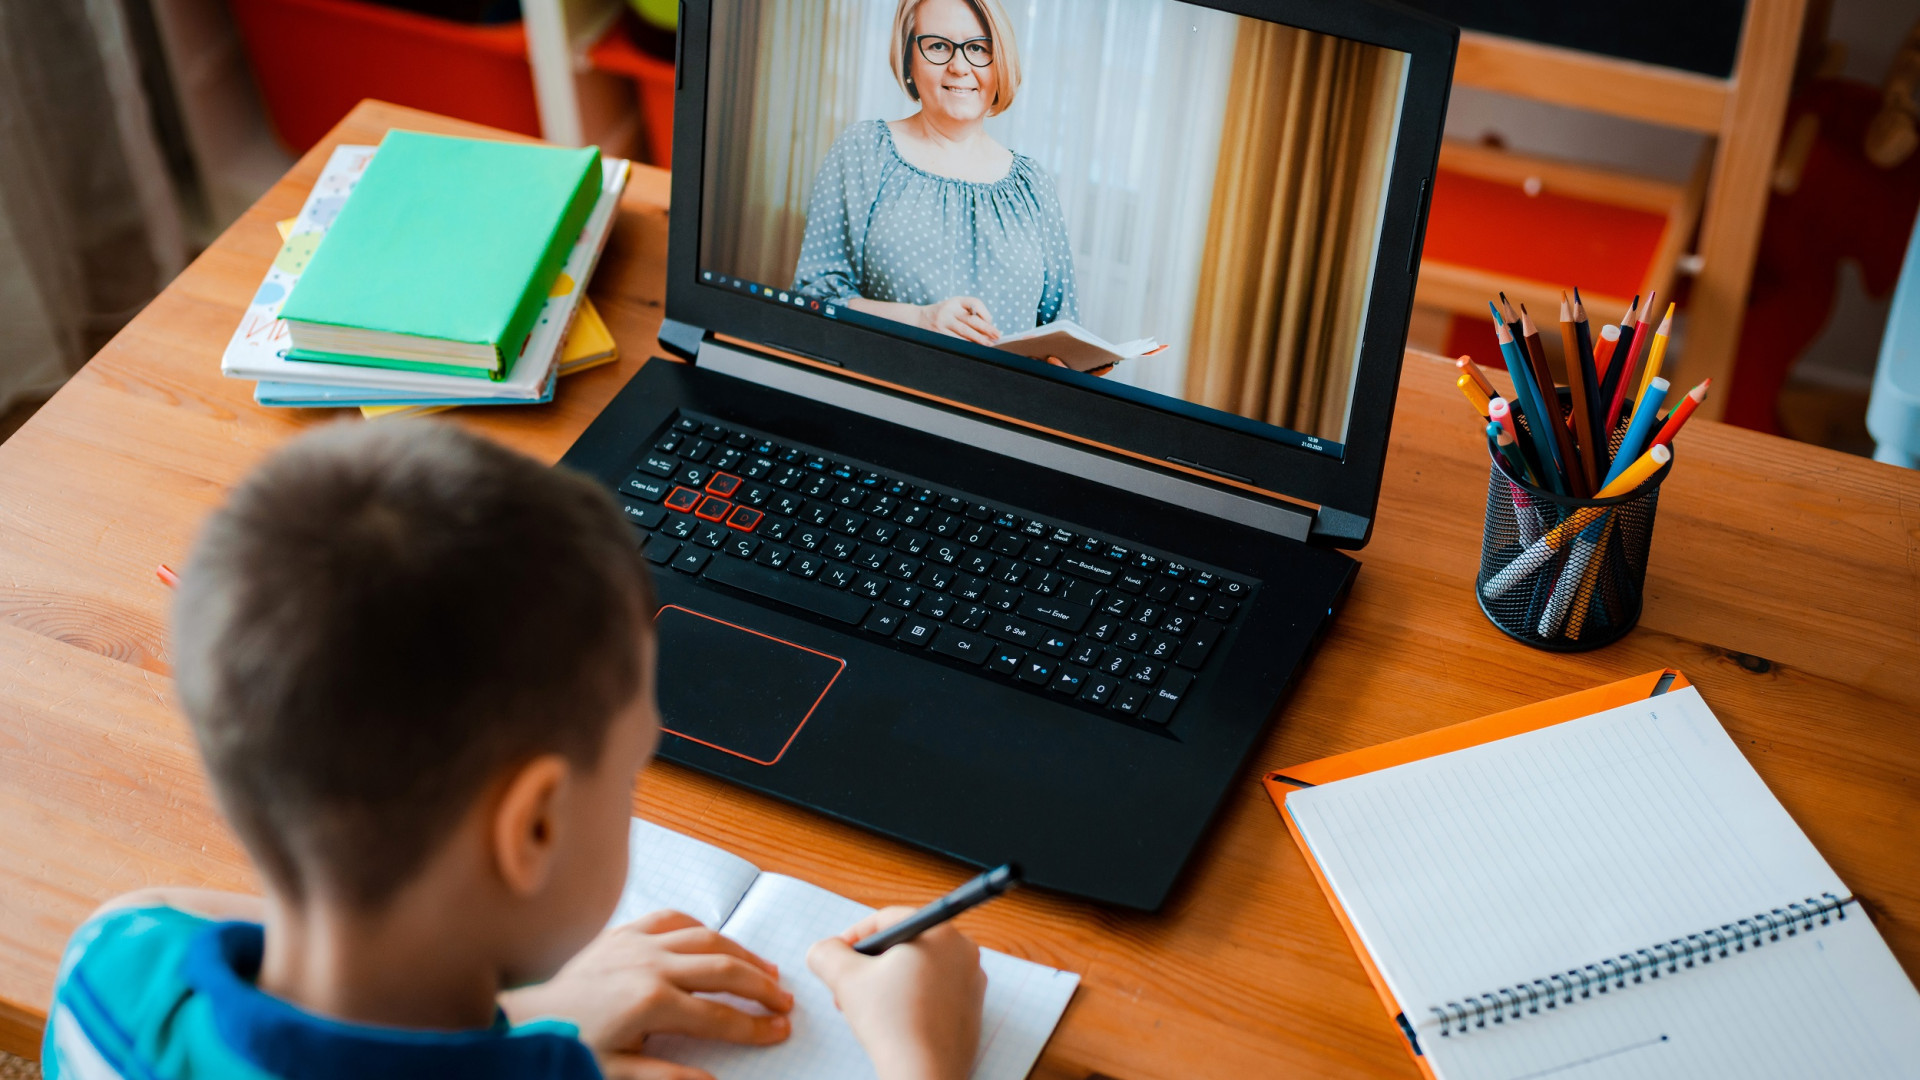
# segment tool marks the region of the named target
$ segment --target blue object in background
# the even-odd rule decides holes
[[[1875,460],[1910,468],[1920,468],[1920,225],[1913,232],[1892,302],[1867,411],[1866,425],[1876,444]]]

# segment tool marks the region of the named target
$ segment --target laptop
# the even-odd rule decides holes
[[[1167,901],[1230,789],[1254,782],[1247,760],[1354,580],[1375,512],[1458,34],[1449,25],[1376,0],[824,0],[685,0],[681,9],[663,345],[563,458],[614,491],[657,582],[663,758],[977,867],[1017,862],[1031,884],[1124,907],[1155,911]]]

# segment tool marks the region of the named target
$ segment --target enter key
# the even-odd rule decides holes
[[[1091,613],[1091,608],[1061,600],[1029,595],[1021,600],[1017,607],[1018,614],[1047,626],[1063,629],[1070,633],[1077,633],[1085,624]]]

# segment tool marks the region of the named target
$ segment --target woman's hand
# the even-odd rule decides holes
[[[921,306],[919,322],[923,328],[959,337],[987,346],[996,345],[1000,335],[984,303],[975,297],[953,297],[933,304]]]
[[[1103,366],[1087,370],[1081,373],[1098,377],[1103,377],[1112,371],[1116,365],[1108,364]],[[1045,361],[1054,366],[1071,369],[1065,362],[1054,356],[1048,356]]]
[[[779,986],[777,967],[683,913],[660,911],[602,933],[545,983],[502,993],[500,1003],[515,1024],[544,1016],[572,1021],[609,1078],[693,1080],[708,1074],[642,1056],[642,1044],[649,1034],[675,1034],[752,1045],[778,1044],[789,1036],[793,996]],[[756,1015],[694,994],[702,992],[725,992],[758,1003],[774,1015]]]
[[[834,993],[835,1002],[869,1055],[881,1080],[964,1080],[977,1053],[986,981],[977,946],[948,922],[873,958],[854,952],[853,943],[912,914],[911,907],[891,907],[874,913],[842,934],[816,943],[808,954],[808,965]]]

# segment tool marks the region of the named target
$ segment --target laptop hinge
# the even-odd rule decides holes
[[[699,345],[698,362],[702,368],[992,452],[1294,540],[1308,541],[1317,520],[1312,509],[1255,499],[1006,426],[757,355],[710,339]]]
[[[669,352],[685,360],[696,361],[705,333],[701,328],[666,317],[662,322],[658,337],[660,344]]]

